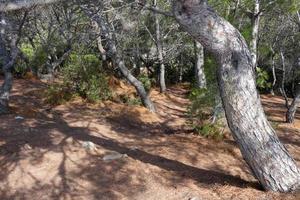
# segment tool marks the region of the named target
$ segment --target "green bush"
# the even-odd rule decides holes
[[[149,92],[152,86],[152,81],[147,74],[140,74],[138,77],[138,78],[142,83],[143,84],[146,91]]]
[[[217,101],[218,97],[218,87],[217,83],[215,70],[217,65],[213,59],[208,55],[205,61],[205,73],[207,81],[207,88],[197,88],[196,83],[192,88],[189,94],[189,98],[191,102],[190,106],[188,108],[188,115],[189,117],[188,124],[194,131],[196,133],[203,136],[215,139],[223,139],[223,134],[222,129],[224,126],[221,120],[217,119],[215,123],[211,123],[214,112],[214,108],[220,103]]]
[[[218,140],[222,140],[224,137],[224,135],[222,130],[223,126],[217,123],[214,124],[208,123],[200,126],[195,126],[194,128],[194,132],[205,137],[214,139]]]
[[[272,86],[273,85],[269,82],[270,80],[268,79],[270,79],[269,75],[267,71],[262,69],[262,68],[257,67],[256,69],[257,75],[256,81],[257,85],[258,88],[262,90],[270,89]]]
[[[142,106],[142,103],[140,98],[131,97],[127,95],[124,95],[120,96],[120,98],[122,102],[123,103],[130,106],[137,105]]]
[[[92,102],[107,100],[111,98],[111,92],[108,84],[108,80],[106,75],[101,69],[101,63],[99,59],[94,55],[90,54],[86,55],[74,55],[73,53],[65,66],[62,71],[64,85],[68,85],[72,91],[76,93],[80,96]]]
[[[50,86],[46,94],[47,102],[53,104],[60,104],[71,99],[74,96],[79,96],[85,99],[90,102],[95,102],[100,101],[107,100],[111,98],[111,93],[108,82],[108,79],[106,75],[101,69],[101,63],[98,58],[94,55],[80,55],[72,54],[66,63],[63,67],[61,73],[62,79],[62,83]]]

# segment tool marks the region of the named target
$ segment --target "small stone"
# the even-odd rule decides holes
[[[24,117],[20,116],[16,116],[15,119],[16,120],[24,120]]]
[[[134,151],[138,150],[138,147],[134,146],[129,149],[133,151]]]
[[[192,197],[187,200],[201,200],[197,197]]]
[[[96,145],[92,142],[88,141],[89,142],[83,142],[82,145],[85,149],[90,150],[95,150],[96,149]]]
[[[104,156],[102,160],[106,162],[110,162],[111,161],[120,159],[125,158],[129,157],[128,156],[127,154],[121,154],[117,152],[113,152],[113,153],[108,154]]]
[[[29,144],[25,144],[24,147],[25,150],[31,150],[32,148]]]

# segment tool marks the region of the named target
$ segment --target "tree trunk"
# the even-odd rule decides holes
[[[137,92],[141,99],[144,106],[150,110],[151,112],[155,112],[155,108],[152,102],[149,97],[149,96],[144,87],[142,83],[131,74],[124,64],[123,60],[119,58],[116,58],[116,64],[124,77],[134,86],[137,91]]]
[[[266,190],[285,192],[293,191],[299,187],[300,183],[300,172],[295,162],[286,149],[280,142],[264,113],[258,92],[257,92],[253,65],[250,52],[244,39],[238,31],[228,22],[216,14],[208,5],[207,0],[175,0],[173,6],[173,11],[177,20],[186,31],[204,46],[204,48],[212,53],[215,57],[219,65],[218,72],[218,81],[222,100],[228,124],[245,160],[255,176]]]
[[[260,18],[260,0],[255,0],[254,9],[252,20],[252,39],[250,43],[250,47],[252,59],[252,64],[254,68],[257,67],[257,54],[258,36],[259,32]]]
[[[275,58],[275,53],[272,47],[271,49],[272,53],[271,58],[272,71],[273,81],[271,90],[271,94],[274,95],[275,95],[275,91],[274,93],[276,83],[277,81],[276,71],[275,67],[275,63],[274,56]]]
[[[103,36],[106,40],[108,44],[108,52],[115,64],[121,72],[122,74],[128,81],[130,83],[134,86],[138,94],[139,95],[144,106],[150,110],[151,112],[155,112],[155,108],[154,105],[150,99],[150,98],[143,85],[139,80],[132,75],[125,65],[121,55],[120,54],[117,48],[116,41],[116,37],[114,33],[111,29],[106,18],[101,16],[93,16],[93,20],[94,20],[96,24],[97,22],[101,30]],[[90,12],[86,14],[90,15]],[[84,10],[87,12],[89,11]]]
[[[106,52],[102,44],[101,34],[101,30],[97,22],[93,21],[92,24],[92,25],[94,29],[96,34],[97,34],[96,39],[97,43],[97,47],[101,55],[102,62],[106,62],[107,58]]]
[[[284,55],[282,51],[280,51],[281,58],[282,62],[282,75],[281,86],[280,90],[285,100],[285,105],[288,110],[289,108],[289,103],[285,88],[286,71],[285,60],[285,59]]]
[[[12,72],[12,68],[10,67],[3,66],[2,69],[4,73],[4,81],[0,89],[0,115],[3,114],[7,114],[9,111],[9,102],[10,92],[12,88],[13,80]]]
[[[160,88],[160,92],[163,93],[166,91],[165,74],[165,68],[163,56],[163,51],[161,38],[160,27],[159,21],[158,14],[154,12],[155,23],[156,37],[156,44],[158,57],[159,63],[159,78]],[[157,8],[157,0],[153,0],[153,7],[156,8]]]
[[[197,84],[198,88],[200,88],[202,89],[207,87],[206,83],[206,79],[204,71],[204,49],[202,45],[198,42],[195,42],[195,53],[196,61],[195,72]]]
[[[298,84],[295,96],[291,104],[288,109],[286,116],[286,119],[287,123],[293,123],[294,121],[296,112],[298,107],[300,103],[300,91],[299,82]]]
[[[7,22],[3,16],[2,17],[2,13],[0,13],[1,14],[0,35],[0,57],[2,66],[2,70],[4,74],[4,81],[0,89],[0,114],[7,114],[9,111],[9,100],[11,89],[12,89],[13,79],[12,71],[14,63],[14,59],[16,58],[17,54],[16,45],[17,39],[13,36],[12,35],[11,42],[11,50],[12,58],[10,58],[10,57],[5,40],[5,36],[7,24]]]

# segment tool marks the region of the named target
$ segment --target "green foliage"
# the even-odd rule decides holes
[[[80,55],[72,54],[63,69],[61,73],[63,80],[64,81],[60,84],[51,85],[46,93],[46,101],[51,104],[60,104],[71,99],[73,97],[77,95],[85,99],[90,102],[95,102],[100,101],[107,100],[111,98],[111,92],[108,84],[108,80],[106,74],[101,71],[101,63],[95,55]]]
[[[190,93],[189,95],[189,99],[193,102],[191,106],[191,109],[195,111],[195,109],[196,109],[202,106],[213,106],[215,97],[215,95],[214,91],[209,89],[203,88],[202,89],[198,88],[192,88]]]
[[[216,98],[218,98],[218,90],[215,70],[217,66],[214,60],[209,56],[207,56],[205,62],[205,73],[207,80],[207,88],[198,88],[195,86],[193,86],[190,92],[189,97],[191,104],[188,109],[188,114],[189,118],[188,125],[192,127],[195,133],[210,138],[214,139],[219,140],[223,138],[222,126],[222,122],[211,123],[212,113],[213,115],[213,109],[216,105]]]
[[[98,58],[94,55],[90,54],[86,55],[78,55],[72,54],[65,67],[63,68],[62,73],[64,81],[64,85],[66,85],[70,88],[76,93],[80,96],[92,102],[107,100],[111,97],[111,92],[108,84],[108,80],[104,72],[101,71],[101,63]]]
[[[51,84],[45,92],[45,99],[46,103],[53,105],[59,105],[64,103],[72,99],[74,95],[70,90],[69,88],[63,85],[59,84],[53,84],[52,86]]]
[[[268,72],[264,70],[261,68],[257,67],[256,69],[257,73],[257,78],[256,80],[257,86],[259,89],[263,89],[263,90],[271,88],[272,84],[269,81],[270,78]]]
[[[35,52],[33,48],[30,44],[24,43],[23,42],[20,49],[25,56],[31,60],[35,55]]]
[[[139,105],[137,106],[142,106],[142,103],[140,98],[132,97],[131,97],[128,95],[123,95],[121,96],[120,97],[122,102],[127,105],[132,106]]]
[[[222,125],[215,123],[216,124],[209,123],[198,126],[194,126],[194,132],[205,137],[210,138],[217,140],[221,140],[225,137],[224,136],[222,129],[223,129]]]
[[[154,81],[150,78],[149,77],[147,74],[140,74],[138,77],[138,78],[142,83],[146,91],[149,92],[152,86],[152,81]]]

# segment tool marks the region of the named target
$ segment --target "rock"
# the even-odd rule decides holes
[[[24,120],[24,117],[20,116],[16,116],[15,119],[16,120]]]
[[[84,142],[82,143],[82,147],[83,147],[88,150],[95,150],[96,149],[96,145],[92,142],[88,141],[89,142]]]
[[[134,151],[138,150],[138,147],[134,146],[129,149],[133,151]]]
[[[187,200],[202,200],[200,198],[196,197],[192,197]]]
[[[110,162],[111,161],[120,159],[128,157],[127,154],[121,154],[117,152],[113,152],[113,153],[108,154],[103,157],[102,160],[106,162]]]
[[[29,144],[25,144],[23,147],[24,150],[31,150],[32,148]]]

